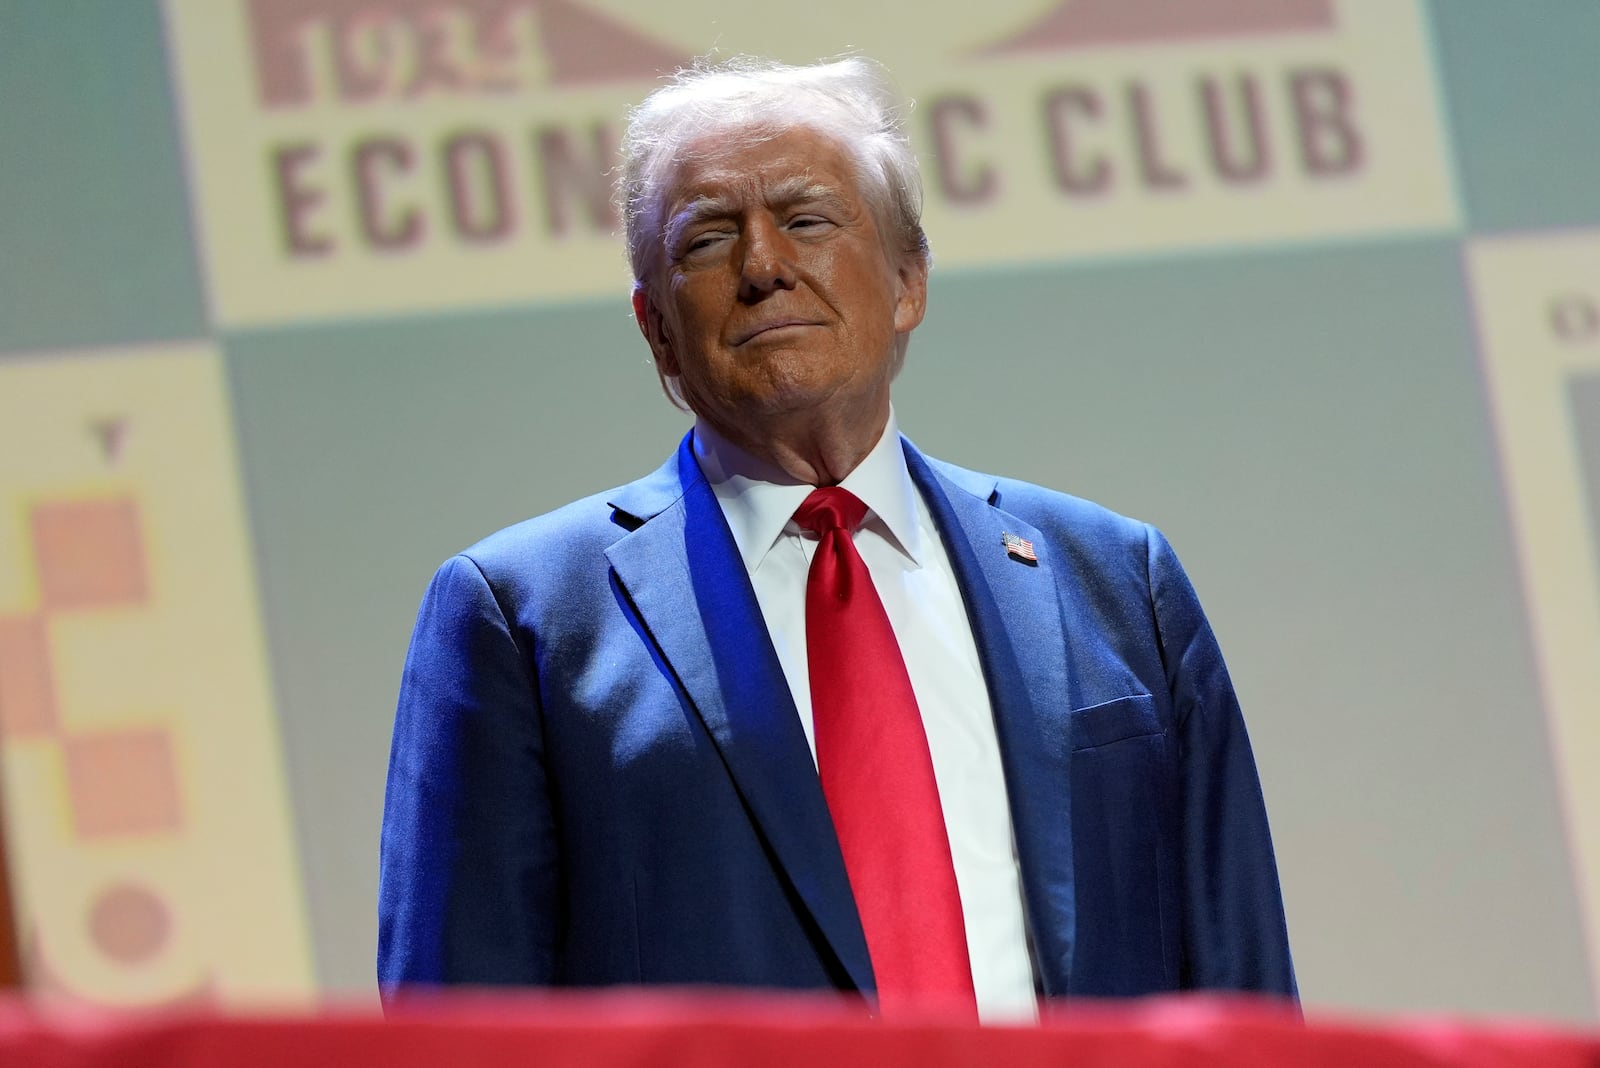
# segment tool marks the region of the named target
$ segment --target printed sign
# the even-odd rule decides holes
[[[640,9],[596,0],[168,0],[169,28],[215,320],[224,326],[624,293],[629,282],[610,193],[624,113],[668,73],[711,45],[801,62],[854,45],[885,60],[917,104],[911,126],[925,165],[928,228],[940,264],[962,266],[1453,227],[1457,218],[1425,30],[1417,6],[1392,0],[1007,0],[919,25],[915,49],[906,44],[906,9],[829,2],[849,39],[773,33],[769,15],[699,1]]]
[[[1600,969],[1600,776],[1600,722],[1593,703],[1600,692],[1600,229],[1540,235],[1471,240],[1466,257],[1476,308],[1484,370],[1490,391],[1527,604],[1552,735],[1551,749],[1561,776],[1569,834],[1594,966]]]
[[[310,995],[312,976],[299,879],[220,359],[207,345],[43,356],[0,364],[0,741],[7,827],[26,981],[35,993],[106,1003],[146,1005],[196,999],[242,1002]]]

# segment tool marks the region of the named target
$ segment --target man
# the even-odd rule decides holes
[[[929,255],[920,225],[920,186],[898,103],[875,65],[858,58],[800,69],[753,61],[684,73],[635,112],[625,144],[624,203],[637,319],[665,385],[697,418],[676,454],[653,476],[498,533],[442,566],[422,605],[400,693],[383,834],[378,975],[387,994],[406,984],[698,984],[855,990],[888,1014],[923,1002],[992,1020],[1031,1017],[1039,996],[1122,996],[1200,987],[1295,993],[1276,874],[1257,777],[1227,671],[1185,575],[1159,532],[1073,497],[931,461],[897,434],[889,390],[925,305]]]

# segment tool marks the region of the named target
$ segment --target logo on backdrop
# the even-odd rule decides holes
[[[1176,4],[1166,0],[1061,0],[1017,33],[981,51],[990,55],[1004,55],[1033,51],[1164,42],[1213,37],[1244,36],[1287,32],[1331,30],[1335,24],[1333,0],[1193,0]]]
[[[247,0],[260,106],[271,111],[330,105],[349,107],[520,94],[618,83],[641,84],[684,63],[689,57],[623,24],[567,0],[383,0]],[[619,224],[611,202],[609,175],[616,163],[620,132],[612,114],[605,112],[540,125],[519,138],[488,125],[466,124],[432,139],[382,129],[361,133],[334,147],[318,136],[292,138],[269,149],[285,253],[292,258],[324,257],[339,251],[335,234],[316,223],[330,176],[315,176],[330,156],[342,156],[347,187],[343,201],[354,211],[345,228],[368,250],[395,255],[441,238],[469,245],[512,241],[530,224],[559,239],[579,227],[609,235]],[[526,210],[513,158],[518,155],[539,174],[544,212]],[[431,174],[445,195],[429,206],[417,192]]]
[[[1228,55],[1215,65],[1197,65],[1187,84],[1167,88],[1136,68],[1109,78],[1060,77],[1074,66],[1069,56],[1043,73],[1034,92],[1033,134],[1045,143],[1049,186],[1059,196],[1090,199],[1129,189],[1173,196],[1202,181],[1238,188],[1269,182],[1285,167],[1324,181],[1354,176],[1363,168],[1364,141],[1352,78],[1338,63],[1310,61],[1244,64]],[[1206,40],[1331,32],[1336,27],[1332,0],[1198,0],[1180,5],[1160,0],[1062,0],[1019,31],[972,53],[977,62],[1049,57],[1056,53]],[[1001,196],[1006,165],[981,148],[985,132],[1002,125],[997,105],[977,90],[942,93],[928,105],[935,191],[952,204],[981,205]],[[1171,59],[1158,53],[1147,64],[1153,68]]]
[[[725,14],[713,3],[684,0],[671,15],[621,16],[592,0],[166,0],[205,229],[216,316],[226,325],[617,293],[626,281],[611,190],[625,109],[708,42],[722,39]],[[1430,53],[1417,4],[1366,5],[1326,0],[1110,0],[1006,1],[1009,24],[996,31],[997,12],[947,11],[940,42],[895,62],[895,75],[917,102],[911,131],[925,158],[928,227],[943,265],[1055,260],[1105,254],[1454,226],[1457,215],[1437,118]],[[850,31],[865,52],[892,52],[906,31],[900,18],[865,6]]]
[[[410,100],[433,94],[461,95],[516,93],[549,86],[564,87],[647,80],[684,62],[684,55],[642,33],[568,0],[382,0],[247,0],[260,103],[268,109],[291,109],[325,101],[354,105],[378,101]]]
[[[930,194],[953,205],[980,206],[1042,178],[1055,196],[1090,199],[1125,191],[1176,196],[1200,181],[1241,188],[1269,182],[1286,168],[1320,180],[1348,179],[1363,168],[1364,141],[1351,78],[1336,65],[1315,63],[1198,69],[1188,85],[1169,91],[1136,72],[1105,80],[1058,77],[1063,64],[1042,69],[1031,117],[998,115],[1004,106],[975,89],[939,93],[927,103],[924,134],[931,142]],[[260,103],[267,109],[295,109],[325,103],[346,106],[560,90],[600,83],[642,83],[685,62],[683,53],[568,0],[384,0],[247,0]],[[427,144],[404,134],[373,130],[335,148],[314,137],[290,139],[270,151],[285,253],[295,259],[336,253],[337,240],[314,220],[330,189],[312,174],[329,154],[343,156],[353,231],[365,249],[392,254],[416,248],[431,238],[473,244],[513,241],[530,225],[559,240],[578,228],[609,235],[619,225],[609,194],[620,132],[613,115],[594,114],[541,125],[523,139],[468,125]],[[1065,0],[1011,36],[970,53],[975,68],[1065,51],[1332,30],[1332,0],[1202,0],[1185,4]],[[1026,125],[1046,148],[1047,174],[1024,176],[985,143],[985,133],[1002,125]],[[517,153],[542,177],[543,212],[526,210],[512,171]],[[405,191],[430,170],[441,179],[446,196],[432,211]],[[1196,127],[1201,131],[1198,153],[1176,147]],[[1269,122],[1273,110],[1288,121]]]

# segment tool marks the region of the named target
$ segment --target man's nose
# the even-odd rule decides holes
[[[793,258],[793,247],[781,228],[771,219],[759,219],[747,225],[744,235],[739,296],[745,303],[756,303],[778,289],[794,289],[796,283],[796,271]]]

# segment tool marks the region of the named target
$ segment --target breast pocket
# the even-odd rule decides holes
[[[1073,993],[1103,996],[1129,996],[1172,988],[1176,981],[1175,875],[1177,871],[1176,792],[1171,745],[1151,694],[1128,696],[1070,712],[1072,820],[1078,921]]]
[[[1074,752],[1112,744],[1126,739],[1161,733],[1163,729],[1155,708],[1154,696],[1147,694],[1122,697],[1092,706],[1072,711],[1069,715],[1071,748]]]

